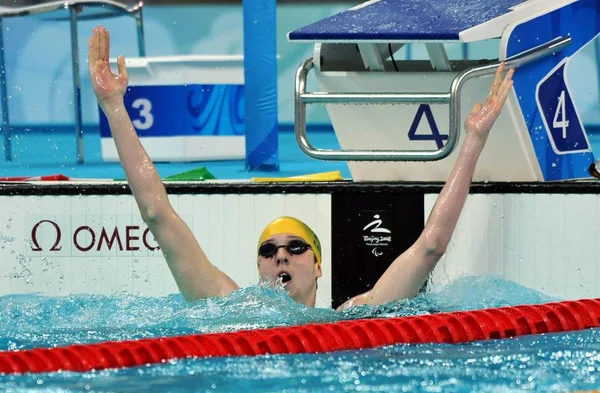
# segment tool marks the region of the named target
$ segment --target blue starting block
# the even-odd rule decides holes
[[[289,42],[314,43],[314,56],[301,64],[296,75],[296,136],[302,150],[315,159],[347,161],[354,180],[377,181],[413,180],[417,181],[445,181],[457,154],[450,154],[459,146],[461,125],[474,104],[485,100],[491,84],[491,78],[502,60],[516,70],[513,91],[492,131],[474,177],[475,181],[547,181],[589,178],[588,169],[594,157],[587,135],[572,98],[567,79],[569,60],[600,34],[600,3],[596,0],[465,0],[449,2],[444,0],[372,0],[341,13],[288,33]],[[307,104],[325,104],[341,146],[340,151],[319,149],[311,146],[306,133],[306,108]],[[493,39],[498,45],[498,58],[449,61],[445,46],[449,43],[470,43]],[[410,60],[395,61],[392,55],[407,43],[423,43],[430,58],[426,61]],[[313,69],[321,91],[306,92],[307,78]]]

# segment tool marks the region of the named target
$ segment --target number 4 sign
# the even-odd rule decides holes
[[[590,151],[590,147],[587,137],[569,93],[567,84],[565,78],[565,68],[568,58],[565,58],[563,61],[541,80],[537,87],[536,95],[537,105],[540,112],[553,149],[558,154],[565,154]]]

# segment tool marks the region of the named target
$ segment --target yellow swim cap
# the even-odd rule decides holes
[[[305,241],[310,245],[315,255],[319,268],[321,265],[322,258],[321,253],[321,245],[319,239],[311,228],[301,221],[293,217],[283,216],[285,217],[280,217],[274,220],[266,226],[261,235],[258,244],[258,248],[266,240],[272,236],[279,234],[290,234],[299,237]]]

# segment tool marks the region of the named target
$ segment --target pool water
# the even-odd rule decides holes
[[[44,374],[0,375],[0,391],[7,392],[274,392],[566,392],[577,390],[589,390],[600,387],[600,329],[579,332],[530,336],[513,339],[479,342],[456,345],[440,344],[398,345],[366,350],[345,351],[327,354],[282,355],[177,360],[158,365],[83,373],[64,372]],[[58,298],[30,295],[14,295],[0,298],[0,350],[17,349],[207,332],[217,332],[376,317],[415,315],[438,312],[541,303],[557,300],[507,281],[489,277],[468,277],[408,301],[395,302],[379,307],[357,307],[341,313],[327,309],[310,309],[292,301],[282,288],[264,283],[239,290],[224,298],[203,300],[192,304],[186,303],[179,295],[157,298],[140,297],[129,294],[109,296],[80,295]]]

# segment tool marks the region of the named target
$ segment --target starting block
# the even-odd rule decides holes
[[[144,57],[126,59],[129,78],[128,89],[124,97],[125,105],[143,145],[151,159],[158,162],[236,160],[245,158],[244,60],[242,55],[196,56]],[[118,161],[118,155],[106,117],[100,109],[101,148],[103,160],[109,162]],[[116,59],[111,59],[111,68],[117,69]]]
[[[600,3],[596,0],[467,0],[459,2],[420,0],[372,0],[333,16],[289,33],[288,41],[314,44],[314,56],[301,64],[296,74],[295,103],[295,130],[298,143],[305,154],[318,159],[347,161],[355,181],[445,181],[457,156],[451,152],[460,147],[460,133],[464,120],[475,103],[484,101],[489,91],[493,75],[502,60],[516,70],[513,89],[491,133],[474,176],[474,181],[551,181],[589,178],[588,169],[595,159],[583,125],[572,98],[567,78],[569,59],[600,35]],[[307,104],[325,104],[342,150],[326,150],[313,147],[306,134],[306,108]],[[497,59],[449,61],[443,45],[498,39],[499,51]],[[425,44],[429,57],[427,61],[394,61],[393,54],[408,42]],[[307,77],[313,69],[320,91],[307,93]]]

